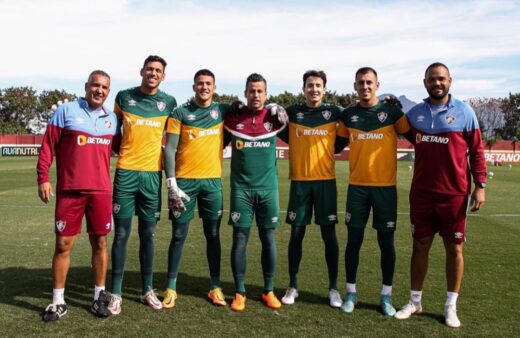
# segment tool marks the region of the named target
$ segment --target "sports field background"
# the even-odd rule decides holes
[[[273,311],[261,304],[262,279],[260,261],[260,244],[256,231],[252,232],[248,247],[247,305],[245,313],[234,313],[227,308],[214,307],[206,300],[209,284],[204,238],[199,218],[193,221],[186,241],[182,266],[178,281],[179,302],[175,309],[156,312],[138,303],[141,286],[139,271],[137,230],[133,229],[129,244],[123,292],[123,313],[103,321],[89,314],[93,290],[88,239],[84,232],[76,241],[65,296],[70,312],[58,322],[46,324],[41,321],[41,313],[51,300],[51,261],[54,245],[53,220],[54,204],[42,204],[37,195],[35,170],[36,158],[0,158],[0,289],[0,333],[1,337],[20,336],[74,336],[89,337],[112,336],[307,336],[429,337],[436,336],[508,337],[518,336],[520,308],[520,166],[490,167],[495,174],[486,191],[487,204],[478,215],[469,217],[467,243],[465,247],[466,270],[458,306],[462,327],[454,330],[443,325],[442,311],[445,299],[444,255],[440,237],[435,240],[430,256],[430,267],[424,289],[423,314],[404,321],[383,317],[378,306],[381,283],[378,249],[374,230],[367,228],[358,275],[358,305],[353,314],[347,315],[329,307],[327,301],[327,273],[319,230],[314,224],[307,229],[299,277],[299,297],[295,304]],[[400,307],[408,301],[411,243],[408,214],[408,193],[412,172],[408,169],[412,162],[399,162],[399,216],[396,237],[397,260],[393,295],[395,306]],[[155,287],[162,292],[166,284],[167,252],[172,229],[164,209],[158,225],[155,266]],[[345,194],[348,162],[337,162],[339,199],[338,208],[340,214],[337,232],[340,245],[339,285],[341,294],[345,294],[344,248],[346,243],[346,228],[344,224]],[[290,228],[284,223],[277,231],[278,257],[275,292],[281,298],[287,286],[287,250]],[[227,225],[227,211],[221,226],[223,288],[229,303],[234,290],[229,258],[231,243],[231,227]],[[279,161],[280,201],[284,217],[288,198],[287,161]],[[229,205],[229,161],[224,164],[225,210]]]

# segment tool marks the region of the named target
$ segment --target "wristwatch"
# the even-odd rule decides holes
[[[484,182],[475,182],[476,187],[478,187],[482,189],[486,188],[486,183]]]

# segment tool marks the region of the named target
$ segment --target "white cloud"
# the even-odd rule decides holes
[[[342,92],[352,92],[353,74],[358,67],[368,65],[375,67],[380,75],[383,91],[409,95],[417,100],[425,94],[421,81],[424,69],[430,62],[441,61],[464,74],[464,81],[454,83],[453,88],[481,95],[490,92],[503,96],[513,88],[518,88],[518,79],[504,72],[501,64],[488,68],[484,79],[477,64],[484,59],[520,57],[520,46],[518,42],[520,7],[515,1],[441,1],[431,2],[385,1],[368,3],[361,1],[345,4],[322,1],[317,5],[267,1],[257,4],[218,1],[208,6],[206,2],[190,1],[147,1],[101,0],[79,1],[49,0],[0,0],[0,29],[4,32],[0,68],[0,81],[11,79],[36,81],[41,78],[83,82],[87,73],[94,68],[106,69],[119,82],[138,82],[141,63],[148,54],[159,54],[168,60],[167,82],[189,82],[197,68],[208,67],[216,73],[222,91],[242,83],[246,76],[253,71],[262,73],[274,87],[297,91],[301,86],[301,73],[310,68],[324,69],[329,76],[329,88]]]

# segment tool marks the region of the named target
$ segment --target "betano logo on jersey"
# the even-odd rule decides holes
[[[447,144],[449,143],[449,139],[448,137],[444,137],[432,135],[424,135],[420,133],[416,133],[416,142],[417,144],[423,142],[428,143]]]
[[[244,148],[268,148],[271,146],[271,142],[267,141],[247,141],[237,140],[236,143],[236,148],[237,150],[241,150]]]
[[[329,133],[329,131],[324,129],[305,129],[301,130],[297,128],[296,128],[295,132],[297,137],[310,136],[327,136]]]
[[[87,144],[93,144],[110,145],[111,141],[110,139],[107,139],[99,137],[88,137],[84,135],[79,135],[77,139],[77,143],[79,146],[83,146]]]
[[[162,122],[160,121],[149,120],[143,119],[137,119],[135,123],[136,126],[147,126],[159,128],[162,126]]]
[[[197,135],[198,137],[202,137],[214,135],[218,135],[220,134],[220,130],[217,128],[214,129],[200,130]]]
[[[353,133],[350,138],[352,143],[353,142],[356,140],[381,140],[384,138],[384,134],[382,133],[359,133],[355,134]]]

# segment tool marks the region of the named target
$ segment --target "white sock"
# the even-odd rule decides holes
[[[52,303],[55,304],[65,304],[64,297],[64,292],[65,288],[60,288],[58,289],[53,289],[53,298]]]
[[[456,304],[459,294],[454,292],[447,292],[447,299],[445,305],[452,305],[456,306]]]
[[[383,284],[382,286],[381,295],[384,295],[391,296],[392,290],[392,286],[390,285],[385,285]]]
[[[415,304],[421,304],[422,292],[423,291],[410,290],[410,295],[411,301]]]
[[[356,284],[354,283],[346,283],[347,293],[356,293]]]
[[[99,286],[95,285],[94,294],[94,300],[98,300],[100,292],[105,290],[105,286]]]

